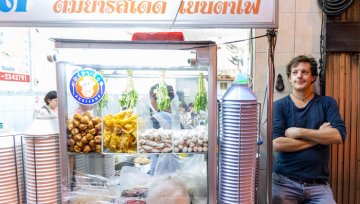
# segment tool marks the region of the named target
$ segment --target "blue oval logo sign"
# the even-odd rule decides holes
[[[70,91],[75,100],[82,104],[87,105],[91,105],[96,103],[100,101],[104,95],[105,93],[105,83],[103,77],[98,73],[92,70],[88,69],[84,69],[78,71],[71,77],[69,85]]]

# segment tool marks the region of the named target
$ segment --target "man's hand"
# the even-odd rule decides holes
[[[331,123],[327,122],[323,123],[319,128],[319,130],[327,128],[332,128]]]
[[[286,137],[295,138],[301,137],[300,136],[300,129],[302,128],[291,127],[287,129],[286,128],[285,135]]]

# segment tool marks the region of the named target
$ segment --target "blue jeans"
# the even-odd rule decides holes
[[[320,184],[303,184],[299,183],[279,174],[273,173],[272,184],[272,203],[275,204],[336,204],[336,203],[333,197],[332,191],[328,183]]]

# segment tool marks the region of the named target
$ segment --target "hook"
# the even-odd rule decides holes
[[[284,84],[283,79],[281,74],[278,74],[277,77],[276,82],[275,89],[280,92],[284,90]]]

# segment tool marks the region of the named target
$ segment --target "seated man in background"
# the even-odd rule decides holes
[[[157,129],[161,128],[166,129],[172,129],[174,121],[172,111],[176,111],[171,109],[171,105],[165,110],[160,111],[158,106],[156,92],[159,87],[159,84],[154,84],[150,89],[149,93],[151,109],[150,111],[152,126],[152,128]],[[156,168],[159,164],[163,167],[167,167],[167,169],[163,168],[161,169],[162,173],[167,172],[171,172],[175,171],[180,167],[177,161],[177,155],[171,154],[161,155],[159,163],[159,155],[153,154],[150,159],[151,159],[150,169],[149,174],[154,175]],[[167,85],[167,92],[171,102],[174,98],[174,90],[171,85]],[[173,165],[166,165],[171,163]]]

